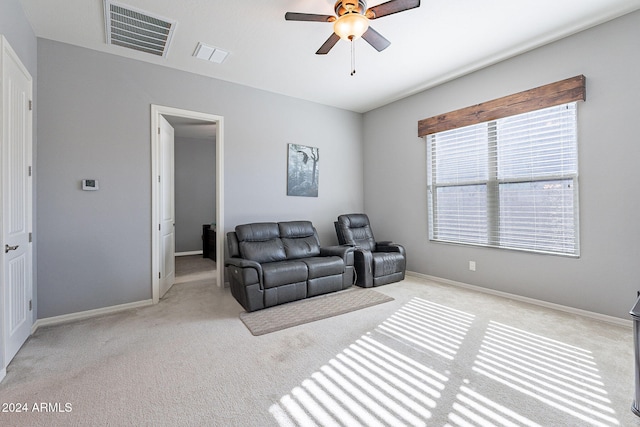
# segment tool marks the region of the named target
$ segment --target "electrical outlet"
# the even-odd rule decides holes
[[[474,261],[469,261],[469,270],[472,271],[476,271],[476,262]]]

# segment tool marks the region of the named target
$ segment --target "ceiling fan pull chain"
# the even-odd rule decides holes
[[[356,72],[355,67],[355,54],[354,39],[351,39],[351,76],[355,75]]]

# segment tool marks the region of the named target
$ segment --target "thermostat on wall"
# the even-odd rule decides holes
[[[82,189],[86,191],[94,191],[98,190],[99,186],[98,185],[98,181],[93,179],[83,179],[82,182]]]

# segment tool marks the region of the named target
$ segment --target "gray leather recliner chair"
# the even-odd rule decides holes
[[[369,287],[378,286],[403,280],[405,276],[406,262],[406,253],[403,246],[389,241],[376,242],[371,228],[368,215],[360,213],[340,215],[334,223],[339,243],[343,245],[347,245],[355,247],[354,258],[354,265],[357,276],[356,285],[363,287]]]

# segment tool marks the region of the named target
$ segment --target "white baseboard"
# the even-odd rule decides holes
[[[454,286],[464,288],[482,293],[508,298],[514,300],[544,307],[593,319],[613,324],[620,326],[633,328],[633,321],[619,318],[576,308],[548,302],[518,295],[464,283],[410,271],[407,271],[406,274],[411,276]]]
[[[152,299],[140,301],[96,309],[73,313],[36,320],[36,321],[32,327],[31,333],[34,334],[39,327],[55,325],[72,321],[85,319],[102,315],[116,313],[121,311],[153,305]]]
[[[200,250],[198,251],[194,251],[176,252],[174,255],[177,257],[183,256],[202,255],[204,251]]]

